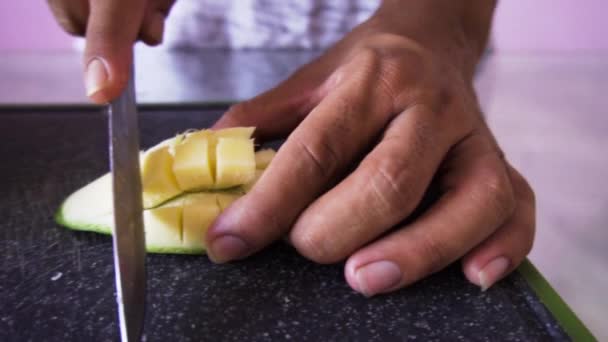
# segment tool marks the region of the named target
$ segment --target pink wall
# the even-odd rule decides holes
[[[72,40],[71,37],[63,32],[53,18],[45,0],[0,0],[0,51],[13,50],[47,50],[70,49]]]
[[[524,50],[547,51],[600,50],[608,50],[608,0],[499,0],[494,29],[494,44],[497,49],[503,51]],[[54,21],[44,0],[0,0],[0,50],[55,50],[71,48],[71,38],[63,32]]]
[[[497,49],[502,50],[568,51],[581,50],[608,50],[608,0],[499,0],[494,25],[494,41]]]

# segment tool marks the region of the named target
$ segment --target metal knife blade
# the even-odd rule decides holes
[[[115,270],[117,299],[121,337],[121,341],[139,341],[142,334],[145,310],[146,283],[145,264],[145,239],[143,225],[142,190],[139,162],[139,129],[135,95],[134,72],[132,70],[127,87],[120,96],[108,105],[110,145],[110,158],[113,182],[113,193],[115,224],[113,236],[114,266]]]

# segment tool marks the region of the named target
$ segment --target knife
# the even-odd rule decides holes
[[[139,162],[139,129],[134,86],[134,65],[132,65],[128,84],[122,94],[108,105],[110,145],[110,160],[113,182],[114,227],[113,236],[113,250],[120,332],[122,341],[139,341],[143,328],[145,309],[146,283],[145,264],[145,239],[143,225],[142,190]]]

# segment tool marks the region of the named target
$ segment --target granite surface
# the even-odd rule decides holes
[[[148,297],[145,341],[251,340],[372,341],[410,340],[527,341],[568,340],[566,336],[517,272],[485,293],[468,283],[456,265],[404,290],[369,299],[355,293],[344,282],[341,265],[319,266],[300,257],[286,245],[278,244],[247,260],[223,266],[214,265],[204,256],[148,256]],[[2,151],[7,162],[0,163],[0,177],[3,181],[0,199],[0,299],[0,341],[96,341],[117,340],[117,333],[111,243],[110,237],[67,230],[53,223],[52,216],[64,197],[107,170],[107,146],[106,117],[100,112],[20,109],[0,111],[0,134],[3,138]],[[208,126],[221,111],[200,109],[141,112],[142,146],[149,146],[168,136],[188,128]]]

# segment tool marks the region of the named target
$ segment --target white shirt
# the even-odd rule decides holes
[[[321,48],[327,47],[341,38],[354,27],[368,18],[378,7],[380,0],[178,0],[175,4],[167,20],[164,40],[167,47],[172,48]]]

